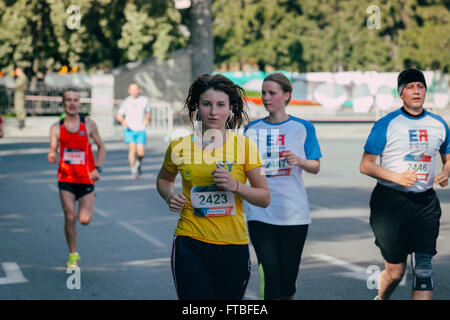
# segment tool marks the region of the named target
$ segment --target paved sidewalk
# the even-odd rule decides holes
[[[38,138],[48,138],[50,126],[58,120],[58,117],[53,116],[51,117],[28,117],[26,120],[26,127],[20,130],[17,125],[17,120],[14,118],[9,118],[3,119],[3,124],[4,138],[0,140],[0,144],[5,143],[9,140],[26,140]],[[315,123],[318,137],[334,138],[347,137],[356,137],[367,136],[373,123]],[[101,135],[104,140],[109,140],[122,139],[122,127],[114,126],[110,118],[102,117],[93,117],[97,124]],[[166,136],[160,132],[154,132],[150,129],[148,134]]]

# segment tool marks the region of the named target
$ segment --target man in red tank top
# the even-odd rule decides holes
[[[94,121],[89,118],[79,114],[81,106],[79,93],[74,89],[67,89],[63,95],[63,104],[66,115],[64,119],[53,124],[50,129],[50,150],[48,154],[48,161],[55,164],[58,160],[58,147],[60,152],[58,175],[58,183],[60,199],[65,216],[65,233],[70,253],[67,268],[77,266],[80,258],[76,248],[76,225],[77,215],[81,224],[87,225],[91,222],[95,199],[94,188],[96,181],[100,179],[101,167],[105,158],[106,150]],[[91,140],[98,146],[97,156],[95,161],[91,148]],[[76,210],[76,200],[79,204],[77,214]]]

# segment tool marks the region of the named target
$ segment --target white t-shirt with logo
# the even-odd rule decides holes
[[[125,116],[125,120],[129,128],[134,131],[138,131],[145,130],[145,116],[146,112],[150,112],[150,108],[148,99],[143,96],[139,96],[136,98],[129,96],[124,100],[123,100],[118,111],[119,115]]]
[[[271,192],[271,204],[266,208],[257,207],[245,202],[244,212],[248,221],[255,220],[275,225],[303,225],[311,223],[309,212],[309,204],[302,176],[302,167],[289,165],[284,155],[286,151],[290,151],[299,157],[309,160],[316,160],[322,157],[319,145],[313,124],[305,120],[290,116],[289,120],[274,124],[262,119],[251,122],[245,129],[244,134],[252,138],[256,143],[263,159],[263,165]]]
[[[368,153],[380,156],[380,166],[386,169],[399,173],[403,173],[409,170],[413,170],[418,169],[416,173],[417,181],[412,187],[405,187],[392,182],[381,179],[377,179],[379,184],[404,192],[423,192],[433,187],[435,172],[435,164],[438,153],[445,154],[450,153],[449,132],[448,124],[439,116],[424,110],[424,113],[418,117],[414,117],[405,113],[401,108],[386,115],[375,123],[363,149]]]

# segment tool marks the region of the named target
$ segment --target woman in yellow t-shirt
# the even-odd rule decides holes
[[[262,169],[262,160],[255,143],[250,139],[226,129],[237,129],[249,119],[244,110],[245,96],[243,89],[221,74],[211,75],[204,74],[195,79],[190,88],[185,107],[194,126],[194,134],[172,141],[167,150],[163,164],[157,179],[157,187],[160,194],[167,203],[171,211],[180,212],[180,217],[175,233],[171,261],[173,276],[179,299],[242,299],[250,276],[249,239],[243,209],[243,199],[256,206],[267,207],[270,203],[270,193],[265,175]],[[182,193],[174,193],[174,181],[179,171],[182,177]],[[251,185],[246,184],[247,177]]]

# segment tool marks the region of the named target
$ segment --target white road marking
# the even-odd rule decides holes
[[[48,187],[53,191],[59,193],[59,190],[55,184],[48,184]]]
[[[113,172],[130,172],[130,168],[128,164],[127,166],[124,165],[120,166],[112,166],[104,167],[104,172],[108,172],[106,173]],[[144,171],[149,170],[159,170],[161,167],[161,163],[157,163],[153,164],[146,164],[146,159],[144,159],[144,161],[142,165],[142,167]],[[162,163],[163,159],[161,159],[161,161]]]
[[[40,154],[44,154],[49,152],[49,149],[47,148],[28,148],[26,149],[18,149],[4,150],[0,151],[0,156],[20,155]]]
[[[14,214],[2,214],[0,217],[0,219],[23,219],[23,215],[21,214],[16,214],[12,213]]]
[[[146,224],[151,224],[156,222],[167,221],[178,221],[179,219],[179,214],[175,214],[174,212],[174,215],[160,216],[161,217],[148,218],[144,220],[129,220],[129,222],[131,222],[135,224],[141,224],[139,225]]]
[[[122,222],[117,222],[118,224],[146,240],[155,246],[159,248],[166,248],[166,244],[153,237],[141,230],[130,224],[126,222],[120,221]]]
[[[362,218],[368,222],[370,213],[369,214],[369,209],[353,208],[347,208],[344,210],[340,210],[332,209],[314,204],[310,204],[311,218],[314,219],[328,218],[343,217]]]
[[[308,205],[310,206],[310,210],[329,210],[328,208],[321,206],[311,203]]]
[[[367,281],[369,274],[367,273],[367,269],[362,267],[334,257],[324,254],[312,254],[311,256],[317,259],[328,263],[332,265],[338,266],[348,270],[350,272],[342,272],[332,273],[335,275],[361,280]],[[399,285],[404,287],[406,284],[407,271],[406,270],[403,278]]]
[[[13,262],[5,262],[1,264],[4,271],[6,275],[6,277],[0,277],[0,285],[29,282],[28,281],[23,275],[17,263]]]
[[[128,181],[134,180],[129,172],[128,174],[112,175],[106,175],[101,177],[100,181],[115,181],[130,180]],[[156,178],[156,174],[152,173],[148,173],[144,172],[142,176],[145,178],[152,179]]]
[[[133,185],[120,187],[116,188],[116,191],[130,191],[145,190],[149,189],[153,190],[156,189],[156,183],[151,183],[153,184],[137,185]]]
[[[130,261],[121,263],[121,265],[126,266],[170,266],[170,258],[154,258],[156,259],[140,260]]]
[[[352,264],[344,260],[339,259],[325,254],[311,254],[312,257],[328,263],[337,266],[341,267],[350,271],[354,273],[362,273],[366,274],[366,269],[362,267]]]
[[[135,185],[119,187],[114,190],[117,191],[129,191],[146,190],[150,189],[151,190],[155,190],[157,189],[156,185],[156,181],[155,183],[142,185]],[[182,185],[180,181],[176,181],[174,185],[175,188],[181,188],[182,186]]]
[[[109,214],[105,211],[96,207],[94,207],[94,212],[99,214],[100,216],[105,217],[109,217]]]

